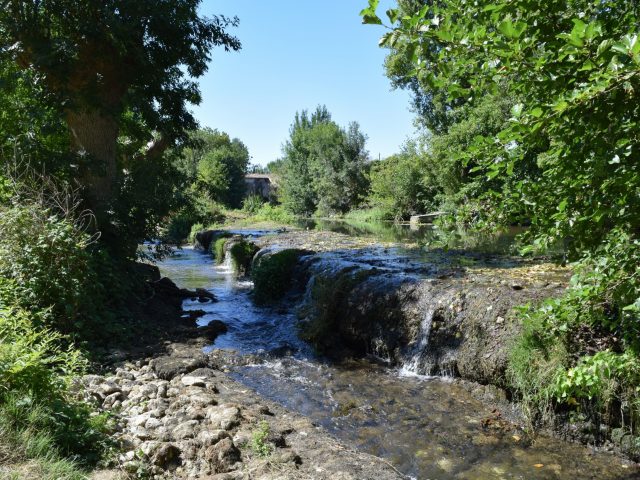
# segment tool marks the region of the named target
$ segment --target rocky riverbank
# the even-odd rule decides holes
[[[219,351],[206,354],[201,349],[225,329],[223,322],[214,322],[204,329],[196,327],[190,315],[182,315],[173,319],[177,341],[166,340],[169,330],[165,331],[165,340],[155,345],[155,353],[145,356],[135,349],[130,352],[116,352],[119,359],[112,364],[105,375],[88,375],[77,380],[77,391],[85,400],[111,416],[112,437],[118,446],[119,453],[111,470],[95,472],[93,480],[154,478],[159,479],[204,478],[209,479],[399,479],[407,478],[384,460],[357,451],[341,443],[305,418],[259,397],[227,376],[228,367],[233,364],[252,362],[252,358]],[[176,304],[173,299],[185,293],[176,291],[166,279],[161,289],[169,304]],[[162,322],[166,330],[170,328],[166,316]],[[203,301],[211,300],[210,296],[202,296]],[[121,360],[129,356],[138,360]],[[163,301],[166,315],[167,302]]]

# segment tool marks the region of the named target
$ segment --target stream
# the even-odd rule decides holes
[[[638,478],[628,463],[612,455],[596,452],[590,448],[540,436],[531,444],[511,429],[487,428],[487,419],[500,420],[498,414],[449,377],[423,377],[417,374],[409,359],[401,369],[392,369],[375,362],[353,361],[334,364],[316,355],[311,347],[297,337],[295,305],[281,305],[276,308],[255,306],[251,299],[252,283],[245,279],[237,280],[228,264],[216,265],[208,254],[186,247],[158,264],[162,273],[184,288],[205,288],[216,295],[218,302],[206,304],[188,300],[183,304],[184,310],[201,309],[207,313],[197,321],[203,326],[215,319],[223,321],[229,330],[206,349],[231,349],[241,354],[264,354],[266,361],[255,365],[233,368],[232,377],[264,397],[306,416],[346,443],[371,454],[385,458],[406,475],[418,479],[624,479]],[[400,273],[408,264],[413,274],[420,274],[419,258],[411,258],[403,263],[402,250],[373,250],[377,264],[388,262],[390,270]],[[260,235],[266,232],[243,232]],[[332,258],[329,251],[326,262]]]

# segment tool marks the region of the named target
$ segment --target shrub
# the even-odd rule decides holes
[[[77,465],[94,465],[110,450],[111,444],[106,435],[106,417],[93,415],[87,404],[75,400],[69,391],[72,378],[83,372],[87,363],[81,352],[69,346],[70,340],[54,330],[40,327],[47,312],[29,312],[17,306],[8,305],[5,300],[0,299],[0,463],[17,463],[32,460],[33,474],[47,479],[70,478],[85,478]],[[14,287],[6,281],[2,284],[3,298],[10,298],[5,292]]]
[[[265,421],[261,421],[258,426],[253,432],[252,437],[251,446],[255,453],[262,457],[267,457],[272,453],[273,449],[272,445],[268,441],[270,430],[269,424]]]
[[[52,212],[42,209],[40,205],[34,204],[0,209],[0,236],[3,240],[0,244],[0,276],[14,280],[16,299],[23,307],[39,310],[47,308],[51,308],[51,315],[47,316],[60,331],[70,333],[76,329],[76,322],[93,307],[87,304],[93,288],[98,282],[91,267],[91,259],[87,247],[91,240],[89,236],[78,230],[72,224],[55,216]]]
[[[0,384],[5,391],[19,391],[33,395],[37,398],[43,398],[65,389],[64,381],[71,375],[81,372],[85,366],[84,358],[76,349],[62,347],[65,340],[61,334],[48,328],[36,328],[43,323],[42,317],[46,317],[46,313],[38,313],[30,315],[24,310],[18,307],[8,308],[0,305]]]
[[[193,218],[185,212],[182,212],[175,215],[171,216],[164,236],[166,241],[173,244],[180,245],[189,237],[192,230]]]
[[[266,221],[284,224],[290,224],[295,222],[296,218],[295,216],[287,211],[280,205],[275,206],[265,202],[252,218],[255,221]]]
[[[279,251],[266,254],[256,259],[253,266],[251,274],[254,284],[254,289],[253,293],[255,303],[261,305],[271,303],[282,298],[290,287],[294,268],[302,254],[308,253],[303,250],[293,249],[286,249]]]
[[[242,210],[251,214],[256,214],[260,210],[264,203],[264,199],[259,195],[252,194],[248,196],[243,200],[242,205]]]
[[[640,251],[639,244],[617,231],[614,238],[602,246],[593,257],[586,257],[576,266],[577,270],[566,293],[560,298],[549,300],[537,308],[527,307],[521,311],[524,330],[511,349],[508,373],[511,386],[522,399],[531,420],[538,418],[557,406],[579,412],[596,421],[598,416],[613,426],[623,426],[635,433],[640,419],[640,360],[638,356],[638,292],[640,288],[636,275]]]

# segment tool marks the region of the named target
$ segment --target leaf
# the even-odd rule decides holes
[[[530,111],[529,114],[534,117],[538,118],[542,116],[543,112],[542,108],[538,107],[536,107]]]
[[[361,14],[363,18],[362,22],[363,24],[367,24],[382,25],[382,21],[377,15],[368,13],[362,13],[366,11],[362,10]]]
[[[398,19],[400,14],[398,10],[399,9],[387,9],[386,14],[392,24],[395,23]]]
[[[513,39],[520,37],[526,28],[526,23],[522,22],[516,22],[515,24],[510,20],[503,20],[498,26],[498,30],[506,36]]]

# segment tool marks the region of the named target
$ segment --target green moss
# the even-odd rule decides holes
[[[229,250],[232,260],[232,265],[235,272],[240,275],[245,275],[249,273],[253,258],[259,249],[259,247],[253,243],[243,240],[233,244]]]
[[[213,242],[211,244],[211,252],[215,259],[217,264],[223,264],[225,257],[225,245],[228,240],[229,236],[225,236],[218,238]]]
[[[311,320],[300,325],[300,336],[313,345],[320,352],[324,351],[327,343],[334,343],[333,337],[339,332],[338,324],[346,300],[353,289],[375,273],[376,269],[363,270],[356,267],[349,267],[336,274],[332,274],[325,276],[316,276],[311,292],[310,311],[306,312],[306,316]]]
[[[262,305],[274,302],[282,298],[291,286],[291,279],[294,267],[298,261],[299,257],[307,252],[303,250],[295,249],[287,249],[281,251],[266,255],[262,257],[256,262],[251,273],[254,284],[254,300],[256,304]]]

